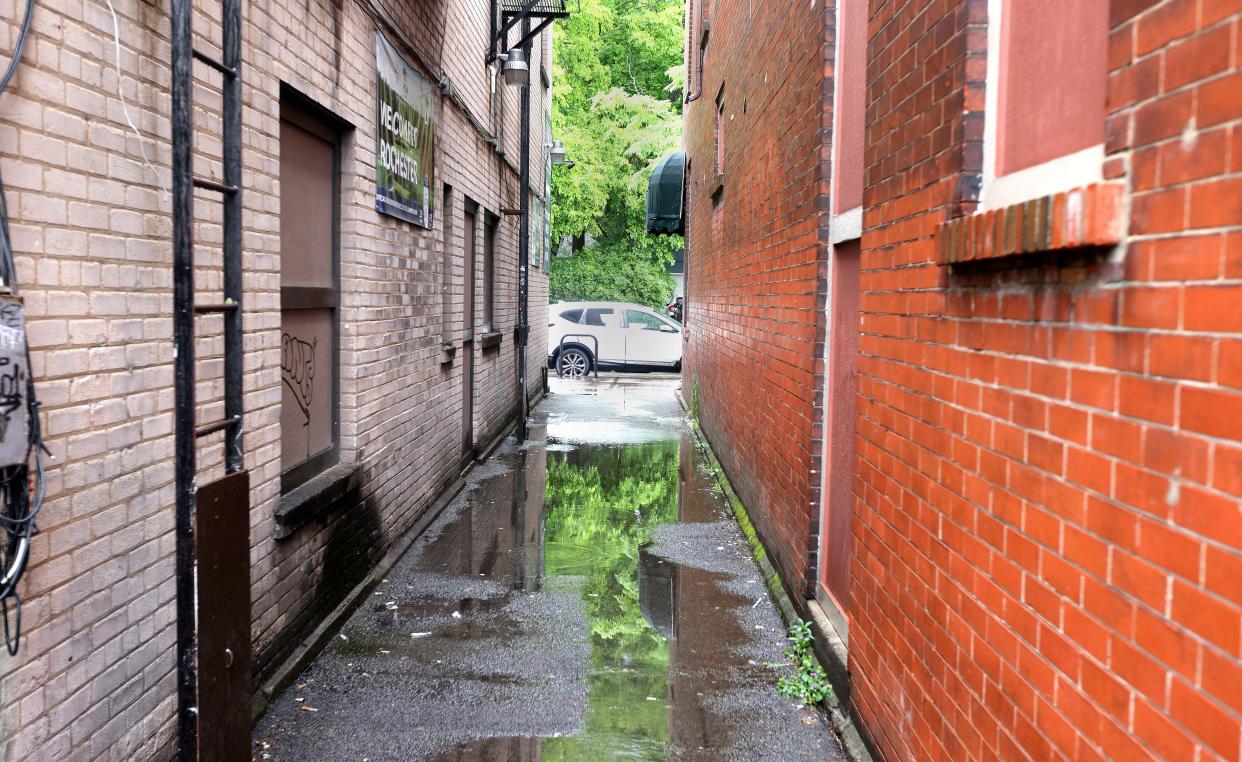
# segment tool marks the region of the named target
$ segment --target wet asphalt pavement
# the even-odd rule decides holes
[[[255,731],[255,758],[262,760],[743,760],[844,759],[833,733],[816,711],[798,708],[774,690],[783,662],[784,630],[739,529],[704,470],[674,395],[675,376],[615,376],[585,381],[553,381],[552,394],[535,410],[526,447],[508,441],[469,477],[468,485],[406,554],[305,673],[276,700]]]

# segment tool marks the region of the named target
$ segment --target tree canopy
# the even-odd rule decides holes
[[[553,242],[572,241],[573,256],[552,259],[550,298],[631,301],[658,307],[670,300],[674,287],[666,268],[682,244],[680,237],[655,237],[645,234],[646,188],[654,164],[681,145],[681,120],[683,0],[582,0],[580,10],[557,26],[552,126],[576,167],[553,173]]]

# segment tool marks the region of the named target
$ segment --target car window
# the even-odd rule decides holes
[[[571,323],[578,323],[582,320],[583,310],[581,309],[572,309],[560,313],[559,317]]]
[[[659,331],[664,327],[665,323],[656,316],[652,314],[635,310],[627,310],[627,320],[630,327],[640,326],[645,330]]]
[[[584,323],[590,326],[599,326],[601,327],[614,325],[616,321],[614,314],[614,310],[610,308],[591,308],[586,310],[585,320]]]

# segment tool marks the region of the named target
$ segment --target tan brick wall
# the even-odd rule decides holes
[[[501,129],[506,158],[499,157],[459,105],[444,97],[438,123],[436,183],[452,185],[457,223],[450,243],[450,325],[443,326],[444,208],[426,232],[374,212],[374,18],[361,3],[257,1],[245,4],[244,61],[246,465],[250,472],[254,651],[271,659],[323,598],[325,547],[347,555],[363,529],[379,534],[372,555],[400,536],[458,471],[462,358],[440,365],[440,335],[460,343],[462,329],[460,206],[467,195],[493,214],[517,205],[518,93],[500,83],[493,111],[485,5],[462,0],[377,2],[378,13],[398,25],[437,78],[444,72],[483,129]],[[122,85],[155,167],[144,167],[140,141],[127,127],[116,92],[111,18],[106,5],[87,0],[40,0],[22,69],[0,103],[0,167],[6,181],[47,443],[54,455],[28,576],[21,586],[25,637],[18,657],[0,657],[0,742],[6,759],[142,759],[168,754],[175,729],[170,205],[160,186],[169,181],[168,7],[114,0],[120,20]],[[340,426],[341,458],[363,464],[362,513],[373,513],[374,527],[356,528],[357,516],[322,518],[279,542],[271,537],[280,490],[279,104],[282,81],[355,126],[342,151]],[[496,318],[504,343],[476,358],[476,433],[499,429],[514,405],[517,221],[502,215],[497,242]],[[198,173],[219,172],[216,76],[197,69]],[[201,418],[220,412],[219,318],[199,323]],[[204,294],[219,288],[219,209],[205,196],[197,200],[200,282]],[[531,269],[531,389],[538,389],[546,337],[546,276]],[[544,90],[533,62],[532,183],[541,193]],[[197,42],[217,49],[220,32],[213,5],[203,4],[194,19]],[[11,50],[21,9],[14,0],[0,0],[0,50]],[[201,484],[219,475],[218,436],[203,443]]]

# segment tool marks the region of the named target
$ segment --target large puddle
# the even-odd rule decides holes
[[[544,741],[543,759],[665,759],[669,743],[669,645],[675,613],[673,565],[643,552],[657,526],[679,520],[679,466],[682,443],[668,440],[620,446],[582,445],[570,451],[549,453],[545,528],[544,573],[551,576],[584,576],[583,594],[589,630],[588,702],[583,733]]]
[[[761,757],[801,758],[806,753],[824,758],[827,734],[812,713],[798,712],[774,694],[771,661],[780,659],[782,630],[742,539],[702,467],[692,437],[668,409],[649,411],[642,400],[617,409],[650,421],[599,425],[600,440],[590,441],[591,427],[569,414],[532,427],[532,444],[504,449],[394,569],[310,670],[276,703],[256,735],[256,756],[269,759],[334,758],[337,753],[368,759],[572,760]]]
[[[688,607],[679,590],[687,582],[700,600],[708,592],[715,610],[751,602],[710,585],[715,574],[672,563],[647,551],[657,527],[680,522],[711,522],[725,519],[699,469],[690,437],[649,434],[624,444],[585,444],[548,436],[546,447],[529,447],[513,464],[513,472],[491,478],[473,493],[467,510],[442,533],[417,566],[428,573],[477,574],[492,580],[505,579],[513,591],[531,592],[545,588],[577,590],[585,615],[589,652],[585,664],[586,700],[579,729],[571,734],[546,738],[495,738],[465,744],[440,758],[530,759],[532,753],[545,760],[621,759],[662,760],[669,756],[675,676],[670,674],[670,647],[678,628],[679,609]],[[515,488],[510,536],[490,535],[480,545],[477,527],[505,525],[496,512],[506,503],[498,493]],[[481,610],[477,600],[412,603],[421,614],[452,609],[467,613]],[[695,649],[719,655],[721,651],[745,638],[739,627],[735,633],[713,632],[713,647]],[[480,632],[461,623],[444,636],[472,638]],[[537,488],[540,473],[545,479],[542,506],[521,488]],[[579,441],[578,424],[557,426],[552,429]],[[507,594],[480,605],[500,609],[512,598]]]

